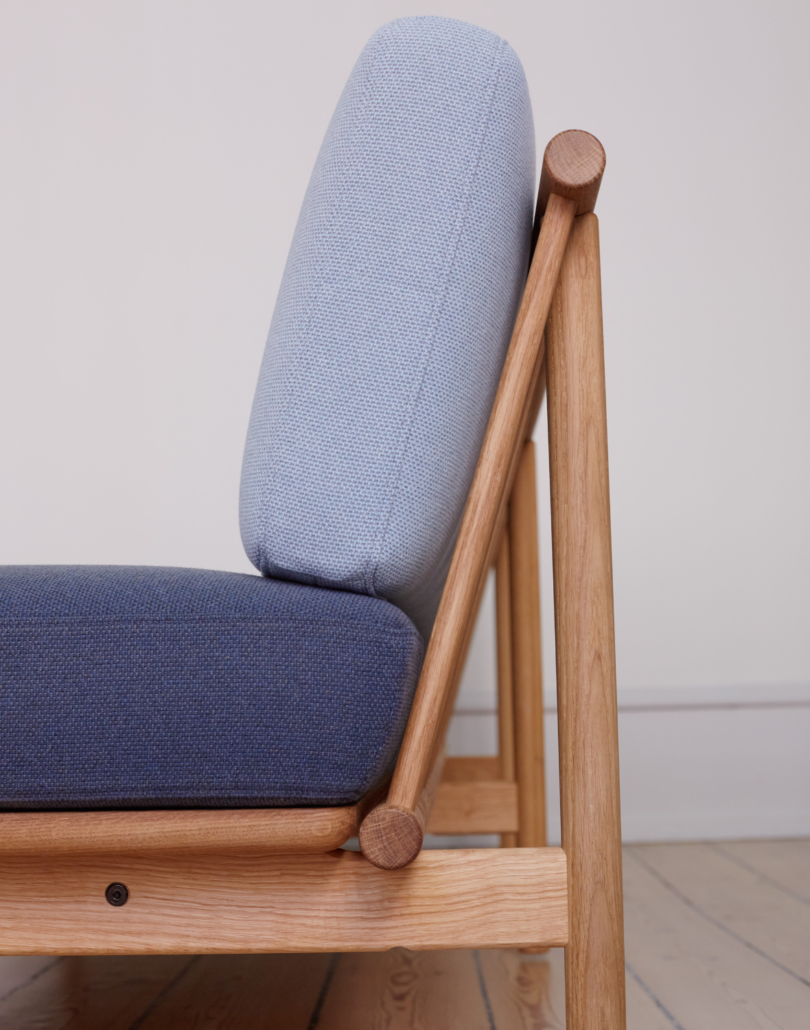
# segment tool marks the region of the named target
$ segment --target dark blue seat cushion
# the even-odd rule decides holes
[[[355,802],[390,773],[401,741],[423,657],[423,640],[407,617],[386,600],[240,574],[172,568],[65,566],[11,566],[0,568],[0,808],[15,809],[290,806],[346,805]]]

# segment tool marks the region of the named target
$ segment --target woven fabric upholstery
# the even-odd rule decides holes
[[[355,802],[391,771],[402,736],[422,659],[422,639],[404,614],[384,600],[246,575],[172,568],[11,566],[0,568],[0,807],[9,809],[335,805]]]
[[[533,121],[521,63],[507,43],[487,31],[453,20],[426,17],[397,20],[376,33],[363,51],[334,112],[306,194],[273,317],[250,424],[242,477],[241,520],[243,541],[251,561],[267,575],[387,598],[408,614],[426,638],[430,632],[503,363],[527,268],[535,182]]]

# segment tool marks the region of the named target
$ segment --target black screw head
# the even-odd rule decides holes
[[[105,895],[106,899],[110,905],[117,907],[123,906],[127,902],[129,895],[127,887],[123,884],[118,882],[113,882],[106,888]]]

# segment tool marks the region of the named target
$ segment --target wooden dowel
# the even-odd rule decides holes
[[[544,361],[539,374],[534,393],[528,408],[524,432],[524,438],[529,441],[532,437],[546,391],[546,363]],[[545,342],[542,348],[545,354]]]
[[[552,138],[545,151],[540,180],[537,208],[540,215],[545,215],[550,198],[553,194],[575,201],[577,216],[593,211],[595,206],[605,166],[605,152],[599,140],[590,133],[580,130],[567,130]]]
[[[578,179],[564,186],[572,196],[549,196],[534,255],[445,586],[427,652],[387,802],[368,816],[379,826],[383,820],[390,824],[380,839],[393,843],[400,831],[413,842],[413,821],[406,817],[414,812],[450,717],[462,663],[485,580],[515,472],[530,402],[536,389],[542,363],[543,332],[577,204]],[[594,140],[593,163],[605,162],[601,146]],[[581,187],[594,193],[590,180]],[[403,853],[391,843],[392,852]]]
[[[515,705],[516,748],[519,815],[518,844],[523,847],[546,847],[546,811],[544,765],[542,666],[540,627],[539,562],[537,523],[535,456],[534,443],[528,440],[524,447],[510,502],[512,650]]]
[[[435,760],[432,769],[413,811],[393,809],[390,805],[379,805],[363,821],[360,827],[359,838],[361,849],[366,858],[379,868],[392,870],[402,868],[410,863],[421,849],[436,794],[441,781],[446,752],[442,746]]]
[[[569,862],[570,938],[566,953],[567,1030],[625,1030],[625,1012],[620,813],[610,514],[598,224],[593,214],[577,218],[569,240],[547,330],[548,400],[563,847]]]
[[[510,782],[516,782],[515,714],[512,657],[511,583],[510,570],[510,540],[508,526],[503,533],[496,566],[495,582],[496,588],[496,619],[499,769],[501,779]],[[501,847],[517,847],[517,834],[513,832],[501,833]]]

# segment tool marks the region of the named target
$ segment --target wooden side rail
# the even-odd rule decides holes
[[[340,847],[357,834],[363,817],[386,793],[383,785],[354,806],[304,809],[232,809],[85,811],[0,813],[0,857],[38,852],[47,854],[170,851],[177,852],[207,848],[255,849],[267,853],[313,853],[330,851]]]
[[[562,843],[569,862],[571,937],[566,953],[566,1017],[568,1030],[625,1030],[624,960],[617,708],[607,438],[598,227],[596,216],[588,213],[575,221],[565,256],[547,330],[548,401],[560,759]]]
[[[427,833],[445,835],[474,834],[516,834],[518,827],[518,784],[502,776],[499,756],[465,756],[446,759],[427,828]]]
[[[326,854],[269,855],[251,851],[52,856],[37,854],[0,857],[0,954],[143,954],[380,951],[399,946],[414,949],[538,946],[563,946],[568,938],[566,859],[561,849],[424,851],[408,869],[390,872],[377,869],[356,852],[337,851]],[[118,908],[105,901],[105,889],[113,882],[127,887],[128,900]]]
[[[422,844],[415,831],[414,816],[449,720],[462,663],[488,569],[493,560],[534,399],[537,395],[543,356],[543,333],[574,216],[593,209],[606,158],[600,143],[588,133],[568,132],[554,138],[546,149],[541,176],[539,210],[543,217],[533,259],[441,601],[387,802],[366,816],[360,832],[361,847],[368,860],[385,868],[397,868],[413,860]]]
[[[494,779],[486,781],[462,783],[443,783],[439,786],[427,826],[427,833],[441,835],[496,834],[516,834],[519,828],[518,813],[518,788],[516,782]]]

